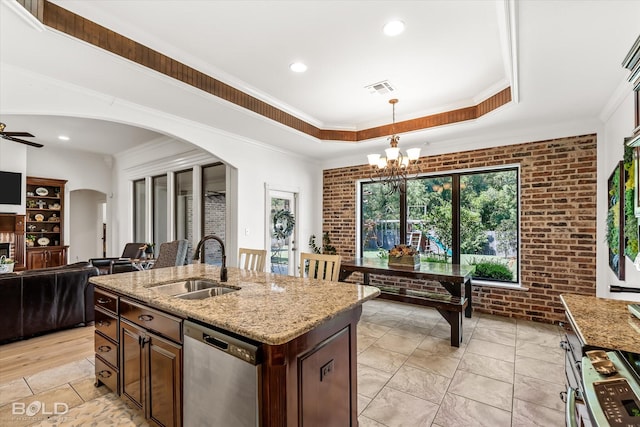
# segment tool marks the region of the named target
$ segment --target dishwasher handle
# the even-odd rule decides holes
[[[185,347],[189,338],[194,340],[223,352],[231,356],[235,357],[255,366],[261,364],[262,358],[261,344],[235,336],[185,319],[184,326]]]
[[[207,334],[203,332],[203,341],[210,345],[222,350],[226,351],[229,347],[229,343],[215,337],[208,335]]]

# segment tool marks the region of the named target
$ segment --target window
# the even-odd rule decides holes
[[[193,240],[193,169],[175,172],[175,190],[174,195],[175,217],[174,226],[175,238],[179,240],[185,239],[188,240],[190,245]],[[188,247],[188,254],[192,253],[192,248]]]
[[[134,242],[146,242],[146,211],[145,207],[146,203],[146,196],[145,179],[141,179],[133,182],[134,201],[133,205],[134,231]]]
[[[203,236],[214,234],[226,241],[226,167],[222,162],[202,167],[202,223]],[[206,258],[202,262],[210,264],[221,264],[222,260],[221,248],[216,242],[211,240],[206,242],[205,254]]]
[[[166,242],[168,240],[167,235],[167,223],[168,219],[167,210],[167,175],[160,176],[152,177],[153,205],[153,242],[159,247],[160,243]]]
[[[387,195],[382,184],[367,182],[361,183],[361,252],[363,257],[376,256],[380,249],[387,250],[400,243],[410,244],[419,248],[422,262],[441,262],[476,266],[475,278],[494,281],[517,282],[519,277],[518,262],[518,169],[513,167],[493,170],[460,172],[441,175],[420,177],[406,181],[406,193]]]

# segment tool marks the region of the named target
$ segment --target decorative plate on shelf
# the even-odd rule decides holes
[[[47,189],[43,187],[38,187],[37,189],[36,187],[35,193],[40,196],[47,196],[49,193]]]
[[[44,221],[44,215],[42,214],[36,214],[34,217],[36,221]]]
[[[50,242],[50,240],[46,237],[42,237],[37,240],[38,245],[43,246],[47,246]]]

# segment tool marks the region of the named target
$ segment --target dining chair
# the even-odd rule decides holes
[[[333,255],[309,253],[300,253],[300,277],[307,277],[322,280],[338,281],[340,269],[341,259],[341,255]]]
[[[160,246],[157,258],[151,268],[151,269],[172,267],[185,265],[189,243],[188,240],[183,239],[162,243]]]
[[[238,258],[239,262],[239,268],[249,270],[263,272],[265,268],[266,250],[258,249],[239,248],[239,254]]]

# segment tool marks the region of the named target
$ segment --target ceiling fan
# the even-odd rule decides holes
[[[35,136],[27,132],[5,132],[4,130],[6,126],[4,123],[0,123],[0,137],[7,140],[17,142],[31,146],[39,148],[43,147],[43,145],[38,143],[24,140],[14,137],[33,137]]]

